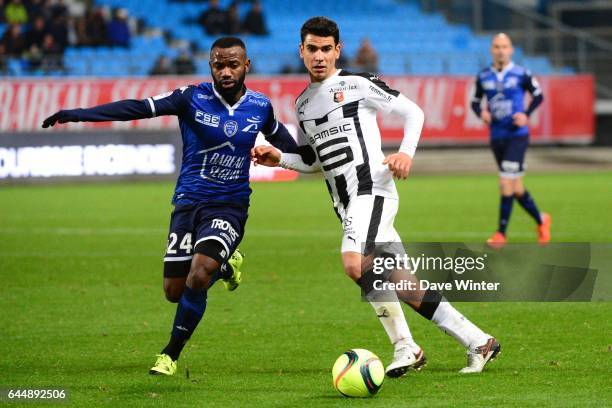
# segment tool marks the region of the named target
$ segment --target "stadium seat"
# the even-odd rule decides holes
[[[474,34],[467,25],[450,24],[442,14],[423,12],[416,1],[376,0],[351,0],[351,8],[347,9],[342,2],[315,2],[309,1],[261,0],[270,34],[264,37],[243,36],[258,74],[278,74],[287,64],[298,65],[297,48],[301,24],[312,15],[327,15],[340,23],[344,54],[349,61],[354,57],[362,40],[368,37],[379,54],[380,73],[393,74],[438,75],[443,74],[472,75],[489,62],[490,37]],[[69,72],[74,75],[102,75],[119,74],[146,75],[159,55],[175,58],[180,51],[170,47],[162,36],[134,35],[129,49],[102,47],[68,47],[65,56]],[[215,38],[207,35],[195,21],[206,7],[206,2],[162,0],[147,2],[144,8],[142,0],[95,0],[95,4],[115,8],[125,8],[131,16],[142,20],[145,25],[171,34],[173,38],[189,41],[201,50],[207,51]],[[569,68],[555,69],[547,58],[525,55],[517,46],[515,58],[537,73],[572,72]],[[22,64],[12,61],[9,68],[12,75],[26,75]],[[196,60],[197,73],[204,74],[208,73],[208,63]],[[239,16],[244,17],[251,5],[241,1],[238,5]],[[220,7],[227,8],[234,0],[220,0]],[[99,62],[112,59],[114,64]],[[7,26],[0,24],[1,33]]]

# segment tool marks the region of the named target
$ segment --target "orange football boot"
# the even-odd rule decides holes
[[[551,238],[550,228],[552,223],[552,219],[550,215],[546,213],[541,213],[542,224],[537,226],[538,238],[538,243],[541,245],[545,245],[550,242]]]
[[[493,234],[491,238],[490,238],[486,241],[487,245],[491,247],[491,248],[498,249],[502,248],[507,242],[506,235],[498,231]]]

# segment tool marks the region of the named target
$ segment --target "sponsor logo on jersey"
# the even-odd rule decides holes
[[[517,86],[518,84],[518,78],[516,77],[509,77],[505,82],[505,88],[513,88]]]
[[[223,126],[224,133],[225,133],[227,137],[231,137],[235,135],[237,133],[238,129],[238,123],[235,121],[232,120],[225,122]]]
[[[247,101],[250,103],[252,103],[262,107],[264,107],[268,106],[268,102],[262,99],[255,98],[253,97],[249,97]]]
[[[358,86],[354,84],[348,84],[343,81],[341,81],[337,87],[333,87],[329,89],[329,93],[333,94],[339,92],[348,91],[358,89]]]
[[[309,102],[309,98],[307,98],[301,102],[298,106],[297,109],[299,114],[304,114],[304,109],[303,109]]]
[[[336,135],[345,132],[349,132],[353,129],[351,123],[344,123],[346,124],[341,124],[322,131],[309,138],[310,144],[314,144],[316,141],[320,141],[326,139],[327,137]]]
[[[244,155],[238,156],[234,155],[236,148],[231,142],[227,141],[223,143],[205,150],[198,151],[197,154],[204,154],[200,176],[205,179],[215,183],[224,184],[227,182],[239,179],[243,174],[244,163],[248,161],[248,156]]]
[[[371,85],[369,87],[370,91],[387,100],[387,101],[391,101],[391,95],[385,93],[379,89]]]
[[[260,116],[253,116],[249,118],[246,119],[249,124],[241,130],[244,132],[253,133],[255,133],[255,134],[259,132],[259,124],[261,123],[261,119]]]
[[[338,92],[334,93],[334,102],[339,103],[343,102],[344,100],[344,93],[342,92]]]
[[[496,89],[495,82],[491,80],[485,80],[487,81],[483,81],[482,84],[483,89],[488,90],[492,90]]]
[[[211,114],[198,110],[196,110],[195,116],[194,120],[204,125],[217,128],[219,126],[220,122],[220,116]]]

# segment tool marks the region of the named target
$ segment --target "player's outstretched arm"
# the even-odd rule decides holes
[[[280,151],[274,147],[260,145],[262,146],[257,146],[252,149],[252,159],[255,165],[262,165],[270,167],[282,167],[304,173],[314,173],[320,171],[320,166],[316,157],[309,165],[302,156],[306,147],[311,150],[309,146],[299,146],[297,152],[298,153],[286,153]]]
[[[79,122],[125,121],[149,118],[164,115],[180,115],[187,111],[194,87],[192,86],[185,86],[170,92],[165,93],[141,100],[130,99],[122,100],[85,109],[60,110],[43,121],[42,128],[53,126],[57,123]]]
[[[394,102],[391,112],[396,114],[402,117],[404,121],[404,136],[398,152],[387,156],[383,162],[386,165],[396,178],[403,179],[407,178],[411,167],[413,158],[417,147],[424,121],[424,114],[421,108],[403,95],[399,94]]]
[[[146,100],[140,100],[128,99],[101,105],[85,109],[77,109],[61,110],[46,118],[43,122],[42,127],[47,128],[58,123],[62,124],[69,122],[91,122],[114,121],[124,121],[148,118],[152,116],[151,109],[147,104]]]

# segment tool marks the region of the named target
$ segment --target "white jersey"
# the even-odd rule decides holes
[[[372,74],[357,74],[339,69],[334,75],[319,83],[311,83],[296,100],[297,119],[299,124],[298,141],[304,161],[309,165],[318,162],[324,174],[328,188],[336,210],[343,214],[348,206],[350,200],[357,196],[372,195],[394,199],[398,197],[392,174],[383,163],[384,155],[381,149],[381,137],[377,122],[377,111],[388,113],[393,109],[400,92],[391,89],[382,81]]]

